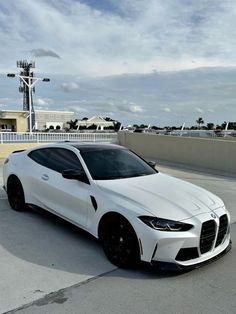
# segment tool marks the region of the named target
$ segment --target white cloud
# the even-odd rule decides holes
[[[171,109],[167,107],[166,107],[162,109],[164,110],[162,111],[167,112],[171,112]]]
[[[235,116],[235,91],[236,73],[233,68],[223,68],[227,66],[236,66],[236,37],[232,35],[236,25],[236,2],[232,0],[217,1],[213,0],[198,1],[194,0],[149,0],[131,0],[109,1],[113,6],[104,9],[104,1],[96,1],[96,10],[92,5],[95,1],[87,1],[91,6],[86,5],[86,0],[23,0],[19,1],[0,1],[0,53],[3,61],[0,66],[0,73],[18,72],[15,60],[32,58],[32,52],[36,58],[36,73],[48,73],[52,80],[46,89],[42,84],[37,84],[35,105],[41,108],[59,109],[74,106],[75,110],[88,110],[89,114],[114,115],[114,118],[140,122],[167,123],[177,124],[184,120],[191,125],[200,114],[205,120],[214,121],[228,120]],[[22,109],[22,96],[17,91],[18,82],[0,76],[1,97],[6,97],[6,101],[0,99],[0,104],[6,104],[7,108]],[[208,67],[192,71],[179,72],[180,69],[194,69],[199,67]],[[40,58],[49,54],[55,58]],[[52,98],[54,102],[47,101],[47,97]],[[150,75],[140,75],[149,71]],[[126,74],[115,77],[114,74]],[[217,69],[213,66],[222,67]],[[166,70],[171,72],[161,72]]]
[[[5,103],[6,103],[11,100],[10,98],[6,97],[2,98],[0,98],[0,102]]]
[[[141,73],[164,70],[175,70],[208,66],[221,66],[236,65],[236,40],[232,33],[236,26],[236,2],[232,0],[219,1],[211,0],[200,1],[152,0],[121,0],[115,4],[117,10],[106,11],[97,3],[96,9],[85,4],[85,1],[71,0],[50,1],[46,0],[33,1],[29,0],[19,1],[1,1],[0,21],[1,55],[4,60],[4,70],[11,70],[15,65],[13,60],[30,57],[26,51],[33,52],[36,58],[47,54],[56,58],[39,58],[36,63],[37,68],[41,71],[61,73],[74,73],[82,75],[105,75],[127,73]],[[50,49],[37,47],[47,47],[50,42]],[[58,59],[59,55],[63,59]]]
[[[137,105],[130,105],[128,108],[130,112],[135,113],[142,113],[144,110],[141,106]]]
[[[195,107],[195,111],[199,113],[203,113],[205,111],[202,109],[197,107],[196,109]]]
[[[125,100],[124,99],[123,104],[120,104],[114,106],[118,109],[118,111],[129,113],[136,113],[136,114],[144,112],[144,111],[143,107],[132,102],[128,102]]]
[[[118,111],[116,107],[112,102],[102,101],[84,99],[80,100],[64,100],[62,106],[67,108],[67,110],[73,111],[79,115],[82,113],[87,113],[88,116],[100,115],[103,116],[111,116],[115,114],[113,113]]]
[[[68,92],[68,93],[72,92],[76,92],[80,90],[80,87],[78,83],[74,82],[71,82],[67,83],[63,83],[61,86],[64,92]]]
[[[74,106],[72,105],[68,105],[67,108],[69,111],[74,111],[76,113],[87,113],[88,111],[88,110],[77,105],[78,106],[74,105]]]
[[[50,99],[35,98],[34,101],[34,105],[37,106],[38,106],[42,107],[47,106],[53,103],[54,102]]]

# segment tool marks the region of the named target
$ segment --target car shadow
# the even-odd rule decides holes
[[[55,268],[68,272],[90,275],[97,274],[97,269],[102,268],[100,270],[111,269],[111,265],[105,258],[101,249],[94,238],[80,229],[69,224],[54,216],[37,209],[26,212],[16,212],[10,210],[1,211],[0,230],[0,244],[9,252],[17,257],[32,263],[38,264],[46,267]]]
[[[105,256],[98,240],[83,230],[58,217],[39,208],[33,208],[29,211],[23,212],[15,212],[10,209],[9,204],[7,209],[1,210],[0,231],[0,245],[6,249],[11,254],[22,260],[49,268],[82,275],[97,276],[99,274],[107,273],[118,268],[110,263]],[[178,272],[164,272],[143,262],[129,269],[124,271],[125,277],[129,276],[133,278],[145,275],[149,277],[159,278],[182,275]],[[113,276],[114,272],[108,275]]]
[[[143,279],[144,274],[147,278],[155,276],[155,278],[162,278],[180,276],[187,273],[192,270],[185,271],[171,270],[164,270],[157,267],[159,266],[151,265],[150,263],[140,262],[133,266],[126,269],[120,269],[115,266],[108,261],[104,254],[99,240],[95,238],[87,232],[80,228],[51,213],[46,211],[41,208],[36,207],[32,208],[36,214],[43,215],[46,219],[56,223],[60,228],[60,226],[65,230],[72,235],[78,237],[79,242],[82,239],[87,242],[87,250],[93,249],[93,245],[96,245],[96,254],[105,259],[105,262],[112,266],[113,270],[117,270],[121,271],[124,275],[132,278],[139,277],[139,273]],[[115,273],[113,271],[109,272],[108,271],[109,277]]]

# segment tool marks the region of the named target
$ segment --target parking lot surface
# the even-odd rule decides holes
[[[236,252],[235,248],[236,238],[236,178],[220,174],[201,172],[169,165],[161,164],[158,168],[163,172],[170,174],[206,188],[221,197],[224,201],[231,214],[231,233],[233,244],[232,250],[226,255],[217,261],[193,271],[182,273],[162,273],[145,265],[135,269],[125,270],[118,269],[109,263],[97,241],[81,230],[61,221],[53,216],[39,211],[32,211],[21,213],[14,212],[10,208],[4,192],[0,187],[0,313],[34,314],[41,313],[127,313],[236,313],[236,273],[235,268]],[[2,186],[2,169],[0,165],[0,186]]]

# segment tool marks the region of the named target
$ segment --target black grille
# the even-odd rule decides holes
[[[221,216],[219,220],[219,227],[218,234],[216,242],[216,247],[220,245],[222,242],[227,232],[228,228],[228,219],[226,214],[222,216]]]
[[[201,254],[203,254],[211,250],[212,247],[215,239],[216,233],[216,225],[214,220],[210,220],[205,222],[202,224],[201,236],[200,237],[200,250]]]

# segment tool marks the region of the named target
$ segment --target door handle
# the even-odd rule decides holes
[[[47,174],[43,174],[41,177],[42,179],[46,181],[49,180],[49,176]]]

